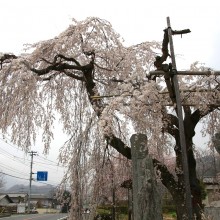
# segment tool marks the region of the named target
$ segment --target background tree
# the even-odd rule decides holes
[[[148,136],[150,153],[154,158],[154,164],[160,176],[162,182],[171,193],[176,203],[178,219],[182,219],[186,212],[184,205],[184,189],[177,113],[165,85],[165,78],[159,77],[153,81],[147,75],[153,66],[160,44],[156,42],[145,42],[129,47],[125,47],[121,38],[112,28],[107,21],[96,18],[89,18],[84,21],[76,22],[57,37],[31,45],[27,48],[33,51],[25,56],[13,57],[3,62],[0,77],[0,124],[2,132],[9,132],[13,142],[27,151],[35,140],[39,130],[42,131],[42,139],[45,145],[45,154],[49,151],[51,141],[53,137],[53,126],[55,120],[59,120],[63,126],[63,131],[69,138],[60,150],[60,161],[68,166],[69,170],[64,179],[69,181],[71,185],[72,203],[71,215],[73,219],[79,219],[81,212],[81,207],[85,192],[89,192],[94,203],[94,211],[99,199],[100,181],[105,175],[102,168],[104,159],[108,149],[111,157],[119,154],[131,160],[130,144],[129,139],[132,133],[143,133]],[[202,203],[200,188],[196,174],[196,162],[194,156],[193,138],[195,134],[195,128],[199,121],[206,123],[205,132],[215,131],[219,126],[219,77],[214,75],[206,76],[188,76],[179,78],[184,115],[184,124],[186,132],[186,141],[190,175],[190,181],[193,198],[193,208],[199,220]],[[170,171],[166,158],[166,156],[175,153],[176,159],[175,175]],[[190,69],[198,71],[202,69],[195,63]],[[129,166],[126,172],[129,174]]]

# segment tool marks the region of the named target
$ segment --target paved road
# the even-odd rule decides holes
[[[61,213],[57,213],[59,214],[33,214],[17,215],[13,215],[9,217],[6,217],[0,219],[2,220],[62,220],[66,219],[67,214]]]

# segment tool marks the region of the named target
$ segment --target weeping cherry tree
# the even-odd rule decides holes
[[[153,158],[154,165],[157,171],[158,177],[171,194],[176,204],[178,219],[183,219],[186,212],[184,191],[184,183],[178,125],[178,120],[175,106],[173,107],[163,77],[159,76],[156,80],[151,80],[148,76],[149,71],[155,69],[154,64],[155,58],[161,46],[159,42],[145,42],[128,47],[123,45],[123,39],[113,29],[110,23],[105,20],[93,17],[79,22],[74,20],[72,25],[58,36],[52,39],[27,46],[28,53],[17,56],[10,54],[1,54],[0,87],[0,126],[2,133],[10,135],[12,141],[27,152],[35,142],[38,135],[41,134],[45,153],[48,153],[54,136],[54,124],[58,121],[62,125],[63,133],[67,139],[60,149],[59,161],[69,168],[62,183],[68,181],[71,186],[71,203],[72,207],[70,211],[71,219],[80,219],[81,215],[83,202],[89,200],[93,211],[98,203],[104,183],[114,188],[131,175],[130,165],[131,153],[129,140],[132,133],[142,133],[147,135],[149,151]],[[206,76],[185,76],[179,77],[182,102],[184,113],[184,125],[186,129],[186,139],[193,207],[194,214],[201,220],[202,203],[201,188],[196,173],[196,165],[193,140],[196,125],[201,121],[205,123],[204,132],[208,133],[217,131],[220,125],[219,116],[220,95],[219,90],[219,76],[212,75]],[[168,158],[171,154],[176,156],[175,169],[171,169]],[[190,69],[197,71],[203,70],[196,62]]]

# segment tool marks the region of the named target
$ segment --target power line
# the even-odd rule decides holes
[[[0,137],[0,141],[1,139],[5,144],[9,145],[17,150],[24,152],[24,151],[17,146],[16,147],[12,144],[10,142],[10,139],[6,137],[4,138],[7,139],[9,142],[9,143],[4,140],[5,139]],[[1,135],[3,135],[2,133]]]
[[[20,161],[13,160],[13,162],[18,163],[24,166],[28,166],[28,164],[26,164],[25,160],[24,162]],[[13,159],[11,158],[10,158],[3,154],[5,156],[10,159]],[[7,162],[7,164],[8,164],[8,163]]]
[[[64,167],[57,164],[45,163],[43,162],[35,161],[35,163],[38,163],[52,166],[57,167],[59,167],[64,168]],[[35,158],[38,159],[40,158]]]
[[[60,169],[64,169],[65,167],[58,166],[50,164],[38,162],[39,161],[35,161],[34,164],[37,164],[39,166],[48,168],[48,165],[53,167],[49,167],[49,169],[55,171],[53,172],[57,172],[59,168]]]
[[[9,158],[10,159],[16,160],[15,161],[20,163],[24,165],[25,161],[25,159],[14,155],[15,154],[12,154],[6,151],[0,147],[0,151],[4,152],[2,154]],[[64,167],[57,164],[57,163],[51,160],[44,158],[43,157],[38,155],[40,157],[39,159],[43,158],[43,160],[46,160],[52,163],[45,163],[37,161],[35,161],[35,164],[39,164],[38,163],[52,166],[56,167],[60,167],[62,168]],[[29,158],[28,160],[27,158],[26,160],[30,162]],[[53,163],[55,164],[50,164]],[[8,144],[7,142],[6,144]],[[11,144],[10,146],[12,146]],[[27,166],[29,166],[28,164]]]
[[[1,151],[6,155],[11,156],[9,157],[13,157],[14,160],[14,157],[20,158],[12,154],[0,147],[0,151]],[[21,159],[23,159],[22,157]]]
[[[0,171],[1,174],[15,178],[23,180],[29,181],[29,179],[24,178],[12,175],[4,172]],[[57,187],[59,184],[55,185],[53,185],[57,183],[55,183],[53,184],[41,182],[34,180],[32,180],[36,183],[38,183],[51,186]]]
[[[50,164],[38,162],[35,161],[33,164],[35,164],[41,167],[46,167],[47,169],[49,168],[49,171],[52,173],[56,173],[61,170],[58,170],[63,168],[64,167],[59,167],[54,165],[52,165],[50,166],[54,166],[54,168],[53,167],[44,166],[47,165],[51,165]],[[27,175],[27,173],[22,172],[17,169],[16,169],[13,167],[11,167],[7,164],[1,163],[0,161],[0,167],[4,168],[5,169],[9,170],[13,172],[20,173],[22,175]],[[21,162],[22,161],[15,161],[21,163],[23,165],[24,165],[27,169],[29,165],[26,164]],[[58,168],[56,169],[55,169],[56,167]],[[30,161],[29,159],[28,161]]]
[[[32,165],[34,164],[38,166],[45,167],[51,172],[52,173],[57,173],[59,168],[61,169],[65,168],[65,167],[58,165],[58,163],[41,156],[37,155],[39,157],[35,158],[44,162],[37,161],[35,160]],[[18,156],[11,153],[4,149],[0,146],[0,150],[4,156],[15,162],[19,163],[26,167],[29,167],[30,165],[26,163],[31,162],[31,160],[30,159],[23,157],[25,158],[22,158]],[[2,166],[0,162],[0,166],[12,172],[20,173],[22,175],[28,175],[18,171],[18,170],[8,166],[8,161],[7,164],[2,164]],[[1,140],[7,145],[11,147],[24,153],[21,149],[18,148],[7,142],[0,137]],[[50,163],[46,163],[47,161]],[[50,166],[52,167],[48,167],[48,165]],[[23,169],[24,168],[20,169],[23,170]],[[21,176],[20,178],[22,179]],[[54,170],[53,168],[54,166]],[[13,176],[12,174],[11,176]],[[23,179],[25,179],[24,177]],[[44,165],[45,163],[45,166]],[[16,165],[15,166],[16,168]],[[33,178],[32,179],[33,181]]]
[[[58,166],[62,167],[63,166],[58,165],[58,162],[56,162],[42,156],[38,155],[39,159],[42,159],[48,161],[55,164],[54,165],[54,166]],[[5,144],[9,145],[17,150],[18,150],[24,153],[25,152],[18,147],[16,147],[10,143],[7,142],[6,143],[4,139],[0,138]],[[2,150],[3,151],[7,154],[12,156],[23,160],[23,158],[16,156],[6,151],[0,147]],[[52,167],[52,164],[48,164],[46,165],[51,165]],[[7,137],[6,139],[10,141]]]
[[[26,180],[30,180],[28,179],[19,177],[5,173],[5,172],[0,171],[0,173],[4,174],[5,175],[19,179]]]
[[[48,161],[56,164],[57,162],[51,160],[45,157],[38,155],[41,159],[46,160]]]
[[[4,155],[10,159],[11,159],[20,163],[24,164],[25,159],[14,155],[15,154],[12,154],[0,147],[0,150],[2,153]]]
[[[64,168],[65,167],[58,166],[51,164],[50,164],[36,161],[32,164],[35,164],[42,167],[46,167],[48,169],[49,167],[50,172],[54,173],[56,172],[57,174],[59,168],[60,169]],[[20,174],[24,175],[26,174],[22,173],[16,169],[9,166],[8,167],[8,163],[6,164],[4,164],[0,162],[0,166],[2,166],[4,168],[13,172],[20,173]],[[26,162],[24,160],[23,162],[19,160],[15,160],[15,162],[18,162],[27,168],[30,166],[27,164],[26,163],[27,161],[31,162],[29,161],[31,160],[27,160]],[[48,165],[52,166],[53,167],[43,166],[45,165],[43,164]],[[10,159],[11,159],[13,158],[6,156],[8,155],[4,155]],[[55,169],[56,168],[58,169]]]
[[[0,164],[1,167],[11,171],[14,172],[18,173],[22,175],[27,175],[27,173],[22,172],[11,167],[7,165],[7,166],[1,163]]]

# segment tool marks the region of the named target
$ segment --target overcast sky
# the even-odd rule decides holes
[[[195,61],[199,61],[216,70],[220,70],[220,64],[219,60],[220,52],[220,15],[219,10],[220,6],[220,2],[216,0],[203,1],[199,0],[186,0],[182,1],[174,0],[159,0],[155,1],[139,0],[125,0],[127,1],[113,0],[109,1],[105,0],[81,0],[77,1],[71,0],[8,0],[6,1],[1,1],[0,10],[0,52],[9,52],[17,54],[22,53],[23,44],[28,43],[33,43],[42,40],[46,40],[56,36],[67,28],[71,23],[71,19],[82,20],[88,17],[93,16],[108,20],[116,31],[124,38],[126,45],[130,45],[153,40],[162,41],[163,37],[163,31],[167,26],[166,17],[170,16],[171,24],[173,30],[190,29],[192,33],[182,36],[174,36],[174,42],[175,52],[177,56],[177,69],[188,69],[190,64]],[[59,141],[55,141],[50,157],[55,160],[58,153],[58,146]],[[32,148],[42,154],[42,148],[35,146]],[[1,142],[0,146],[3,146]]]

